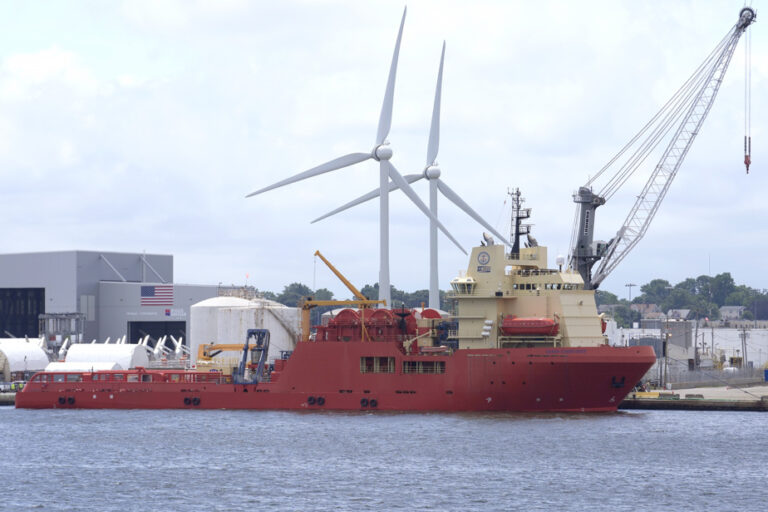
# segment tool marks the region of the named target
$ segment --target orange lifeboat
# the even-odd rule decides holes
[[[508,336],[522,336],[526,335],[549,336],[556,336],[559,331],[559,323],[550,318],[541,318],[527,317],[519,318],[513,315],[508,315],[502,319],[501,330],[501,334]]]

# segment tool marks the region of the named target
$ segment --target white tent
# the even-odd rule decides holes
[[[66,358],[66,362],[77,363],[116,363],[119,369],[128,369],[140,366],[145,367],[149,365],[149,360],[146,349],[143,345],[131,344],[73,344],[68,350]]]
[[[122,370],[116,362],[52,362],[44,369],[49,372],[85,372],[105,370]]]
[[[39,345],[40,340],[36,339],[29,340],[25,339],[0,339],[0,376],[3,381],[12,381],[11,374],[19,372],[31,372],[43,370],[48,364],[49,360],[45,352]]]

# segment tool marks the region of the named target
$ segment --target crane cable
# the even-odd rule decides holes
[[[744,159],[744,163],[746,167],[746,173],[749,174],[749,169],[751,162],[751,31],[745,36],[745,127],[744,148],[745,154]]]

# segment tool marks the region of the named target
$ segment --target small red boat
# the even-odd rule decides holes
[[[533,318],[531,317],[519,318],[513,315],[509,315],[503,318],[500,329],[504,336],[556,336],[559,331],[559,324],[556,320],[549,318]]]

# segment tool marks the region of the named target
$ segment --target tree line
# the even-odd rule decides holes
[[[704,275],[694,278],[688,278],[674,285],[663,279],[655,279],[641,286],[639,295],[629,300],[620,298],[614,293],[597,289],[595,297],[598,305],[614,305],[613,315],[619,326],[627,327],[640,320],[640,313],[630,309],[631,304],[657,304],[664,314],[671,309],[690,309],[694,318],[720,319],[720,306],[744,306],[743,319],[768,320],[768,290],[759,290],[743,285],[737,285],[730,274],[726,272],[713,277]],[[270,291],[256,291],[264,298],[278,302],[290,307],[297,307],[304,297],[311,296],[316,300],[335,300],[334,293],[325,288],[314,290],[302,283],[294,282],[284,287],[281,293],[277,294]],[[400,307],[413,308],[428,304],[429,291],[425,289],[407,292],[391,286],[392,307]],[[365,296],[372,299],[378,298],[378,282],[372,285],[366,284],[360,291]],[[312,309],[311,318],[313,325],[319,322],[321,313],[334,309],[334,306],[319,306]],[[447,309],[445,298],[446,291],[440,291],[441,309]],[[351,295],[342,299],[351,299]]]
[[[619,299],[617,295],[603,290],[596,290],[596,301],[598,305],[617,305],[614,309],[614,318],[620,326],[628,326],[640,319],[640,313],[630,309],[630,304],[657,304],[664,314],[671,309],[690,309],[692,318],[707,318],[711,320],[720,319],[720,306],[744,306],[743,319],[768,319],[768,290],[759,290],[743,285],[736,285],[730,273],[726,272],[713,277],[704,275],[694,278],[688,278],[674,285],[663,279],[655,279],[640,287],[641,294],[631,300]]]

